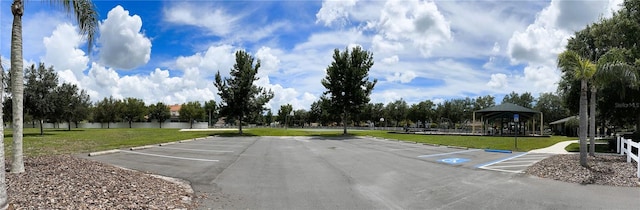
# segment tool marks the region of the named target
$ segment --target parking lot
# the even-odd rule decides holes
[[[519,173],[528,166],[546,157],[546,154],[488,152],[484,150],[453,148],[402,142],[373,138],[279,137],[209,137],[195,140],[124,150],[111,154],[87,157],[96,160],[131,169],[183,179],[189,181],[197,194],[207,194],[206,198],[200,201],[202,209],[216,208],[249,209],[421,209],[445,208],[462,209],[474,208],[577,209],[585,206],[622,209],[635,208],[633,204],[640,204],[637,199],[640,189],[602,186],[584,186],[531,177]],[[606,196],[610,199],[587,199],[591,196],[601,198]]]

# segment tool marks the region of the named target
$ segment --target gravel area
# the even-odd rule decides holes
[[[7,180],[10,208],[17,209],[192,209],[197,206],[193,201],[193,192],[188,185],[172,182],[140,172],[128,170],[97,162],[68,155],[25,158],[25,166],[26,172],[18,174],[7,173]]]
[[[594,157],[589,157],[587,162],[589,167],[582,167],[579,163],[579,154],[564,154],[562,155],[555,155],[545,159],[529,167],[525,172],[526,174],[567,182],[583,184],[592,184],[618,186],[633,187],[640,187],[638,176],[636,177],[637,167],[635,162],[627,163],[626,156],[612,155],[597,155]]]

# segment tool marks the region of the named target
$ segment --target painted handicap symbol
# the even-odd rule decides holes
[[[466,162],[470,161],[468,160],[470,159],[460,158],[445,158],[447,159],[442,159],[438,161],[449,164],[460,164]]]

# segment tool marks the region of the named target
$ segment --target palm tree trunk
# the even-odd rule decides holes
[[[580,152],[580,163],[583,167],[587,167],[587,148],[586,144],[588,116],[587,118],[587,91],[588,89],[586,80],[582,78],[581,83],[580,103],[579,112],[579,130]]]
[[[4,143],[0,143],[0,209],[8,209],[8,198],[6,182],[5,165]],[[0,82],[0,116],[4,116],[3,109],[3,103],[4,83]],[[0,134],[4,134],[4,126],[3,117],[0,117]],[[2,67],[0,61],[0,81],[4,80],[4,70]],[[4,142],[4,135],[0,135],[0,142]]]
[[[589,155],[591,156],[595,156],[595,136],[596,132],[595,131],[596,105],[596,92],[597,90],[593,84],[592,84],[591,88],[590,109],[589,114],[590,112],[589,125],[589,130],[590,142]]]
[[[22,16],[24,11],[23,2],[20,0],[14,0],[12,7],[13,20],[11,44],[11,71],[12,77],[11,85],[12,91],[13,133],[13,159],[11,167],[11,173],[21,173],[25,171],[24,167],[23,152],[23,94],[24,90],[23,83],[23,60],[22,53],[23,55],[22,42]]]

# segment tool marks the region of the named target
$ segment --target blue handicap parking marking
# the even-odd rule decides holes
[[[460,164],[466,162],[470,161],[468,160],[470,159],[460,158],[445,158],[447,159],[442,159],[438,161],[441,162],[449,164]]]

